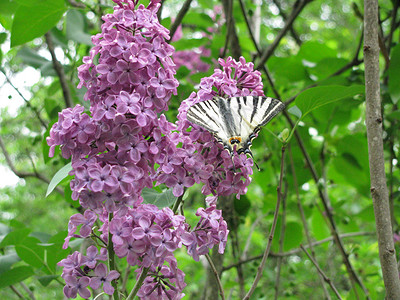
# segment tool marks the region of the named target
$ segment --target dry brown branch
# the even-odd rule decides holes
[[[35,172],[26,172],[18,171],[15,167],[7,150],[3,141],[2,137],[0,135],[0,148],[2,151],[5,158],[7,164],[13,173],[20,178],[34,177],[48,184],[50,183],[50,180],[45,177],[38,172],[34,171]],[[57,192],[61,194],[61,195],[65,195],[64,194],[63,190],[57,187]]]
[[[239,43],[239,39],[236,31],[234,18],[233,17],[233,9],[234,1],[232,0],[222,0],[222,2],[226,19],[226,26],[227,34],[225,42],[225,44],[221,57],[225,57],[225,55],[228,49],[228,47],[233,58],[237,60],[240,58],[241,54],[241,48]]]
[[[39,121],[43,127],[47,129],[47,123],[41,118],[40,113],[36,108],[32,106],[29,100],[25,98],[23,94],[20,91],[12,82],[8,75],[6,73],[4,69],[0,67],[0,71],[2,72],[6,79],[6,80],[10,85],[19,95],[24,101],[28,107],[29,108],[33,111]]]
[[[72,107],[73,103],[69,86],[68,87],[68,82],[65,75],[63,67],[56,57],[54,44],[52,40],[52,38],[49,32],[48,31],[45,35],[46,42],[50,53],[52,58],[53,66],[59,78],[60,82],[66,107]]]
[[[223,289],[222,284],[219,277],[218,273],[210,256],[208,255],[210,254],[206,254],[205,256],[208,261],[212,271],[216,279],[218,286],[221,298],[222,299],[224,300],[225,298]]]
[[[284,168],[284,161],[286,145],[282,146],[281,154],[280,175],[277,190],[277,201],[272,225],[270,231],[266,248],[263,255],[261,263],[258,267],[256,275],[253,283],[251,287],[246,295],[242,300],[248,300],[253,294],[258,283],[261,278],[267,259],[269,255],[276,227],[282,195],[281,189],[282,189],[283,178]]]
[[[301,202],[299,192],[299,188],[296,173],[290,144],[288,149],[289,151],[290,164],[293,178],[293,180],[295,189],[297,204],[301,218],[303,226],[309,247],[310,248],[312,257],[316,260],[316,257],[314,249],[312,242],[310,233],[305,215],[302,203]],[[324,292],[325,298],[329,300],[330,298],[329,294],[324,284],[323,283],[323,279],[322,275],[318,272],[319,279]]]
[[[320,178],[313,163],[297,130],[295,130],[294,134],[300,148],[307,163],[308,168],[310,171],[313,179],[318,189],[318,193],[325,210],[327,218],[329,222],[329,228],[341,255],[347,271],[350,277],[351,283],[356,282],[363,290],[367,298],[369,299],[369,293],[368,291],[356,273],[349,259],[349,256],[346,251],[337,229],[336,223],[334,219],[332,209],[330,206],[330,201],[326,194],[323,191],[321,187],[318,183]],[[288,113],[285,110],[283,113],[293,129],[294,123],[291,119]],[[356,294],[356,289],[354,289],[354,290]]]
[[[170,38],[168,42],[171,42],[176,31],[190,7],[192,0],[186,0],[182,7],[178,13],[176,17],[176,18],[171,26],[170,31]]]
[[[222,271],[225,271],[237,266],[238,264],[242,264],[249,263],[249,262],[261,259],[264,255],[259,255],[257,256],[251,257],[249,258],[224,267]],[[299,254],[302,250],[300,248],[296,248],[296,249],[281,253],[270,253],[270,256],[275,257],[284,257],[291,256]],[[373,235],[376,233],[372,232],[356,232],[354,233],[348,233],[342,234],[341,233],[340,238],[346,238],[364,236],[369,235]],[[333,241],[334,239],[333,237],[329,237],[322,240],[313,242],[311,246],[316,246],[329,242]],[[305,245],[303,246],[307,249],[311,247],[309,246],[311,245]]]
[[[300,0],[295,3],[293,11],[287,19],[284,26],[278,34],[270,46],[265,50],[260,59],[256,67],[256,69],[260,69],[267,61],[271,56],[279,44],[281,40],[286,34],[288,30],[292,27],[293,23],[303,9],[307,4],[311,2],[310,0]]]
[[[331,279],[327,277],[313,257],[311,256],[303,246],[304,245],[300,245],[300,247],[307,256],[311,261],[314,265],[318,271],[318,272],[330,286],[333,291],[337,297],[338,299],[342,299],[342,298],[338,292]]]

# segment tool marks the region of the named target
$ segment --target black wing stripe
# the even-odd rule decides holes
[[[258,101],[259,103],[259,97],[252,97],[253,99],[253,109],[250,119],[250,123],[252,122],[255,115],[257,111]]]
[[[221,117],[223,120],[226,127],[227,132],[229,136],[233,136],[236,131],[236,129],[230,107],[230,101],[227,101],[223,98],[219,98],[218,101],[219,108]],[[228,105],[225,104],[227,103]]]
[[[188,110],[187,117],[189,121],[192,121],[196,124],[202,127],[204,127],[208,130],[214,133],[218,131],[216,130],[211,127],[210,126],[209,122],[213,122],[216,125],[217,129],[221,126],[217,123],[207,112],[202,106],[203,101],[193,106]],[[204,117],[204,115],[207,119],[206,121]],[[195,112],[197,111],[198,113]]]
[[[285,108],[285,105],[280,101],[275,99],[271,99],[271,103],[269,105],[262,118],[262,120],[259,126],[262,126],[266,124],[274,117]]]

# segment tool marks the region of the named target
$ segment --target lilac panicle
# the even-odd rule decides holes
[[[96,246],[90,246],[84,255],[76,251],[58,264],[63,268],[62,276],[66,282],[64,293],[66,297],[90,297],[89,286],[95,289],[102,287],[105,293],[111,294],[115,291],[111,283],[120,276],[115,270],[108,270],[103,262],[107,259],[107,244],[112,243],[115,256],[126,259],[129,265],[151,269],[139,293],[143,299],[179,299],[183,297],[184,273],[178,269],[174,251],[184,245],[195,260],[218,244],[220,254],[224,251],[228,232],[226,224],[215,204],[218,197],[235,193],[239,195],[245,193],[252,173],[252,160],[244,155],[235,156],[235,165],[240,172],[234,174],[229,154],[217,144],[211,134],[193,125],[191,132],[186,130],[191,125],[186,119],[186,113],[189,106],[216,96],[263,95],[260,74],[242,58],[237,62],[231,58],[219,61],[223,69],[216,69],[213,75],[202,79],[199,91],[190,95],[179,108],[178,124],[169,123],[162,111],[167,109],[170,96],[177,93],[178,82],[175,78],[175,65],[171,58],[175,50],[167,42],[170,33],[157,20],[158,0],[152,0],[147,7],[134,0],[113,0],[116,4],[113,13],[103,17],[102,31],[92,38],[94,46],[79,68],[80,87],[86,87],[85,100],[90,101],[90,109],[86,113],[83,106],[65,109],[60,113],[58,122],[54,124],[47,140],[50,147],[50,156],[54,155],[55,146],[60,145],[62,156],[72,160],[71,182],[72,200],[78,200],[85,212],[71,216],[64,245],[66,249],[71,238],[95,238],[103,247],[99,254]],[[203,183],[202,193],[206,195],[211,207],[198,210],[199,222],[194,231],[190,229],[183,216],[177,215],[169,208],[160,209],[153,205],[143,203],[142,192],[144,188],[153,188],[153,183],[170,188],[176,197],[182,196],[185,189],[197,183]]]

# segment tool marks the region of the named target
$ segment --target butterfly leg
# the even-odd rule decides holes
[[[236,169],[234,161],[234,152],[231,153],[231,158],[233,166],[233,172],[236,173]]]
[[[245,154],[249,154],[251,157],[255,166],[257,167],[258,171],[261,171],[258,165],[254,159],[254,157],[250,149],[246,149],[244,152]]]

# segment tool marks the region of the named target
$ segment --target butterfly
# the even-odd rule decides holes
[[[260,96],[242,96],[228,98],[218,97],[195,104],[188,109],[187,118],[190,122],[195,124],[205,129],[214,135],[217,140],[230,153],[233,163],[233,156],[235,151],[239,154],[243,153],[248,154],[253,158],[253,155],[250,149],[252,141],[263,126],[285,108],[285,105],[279,100],[273,98]]]

